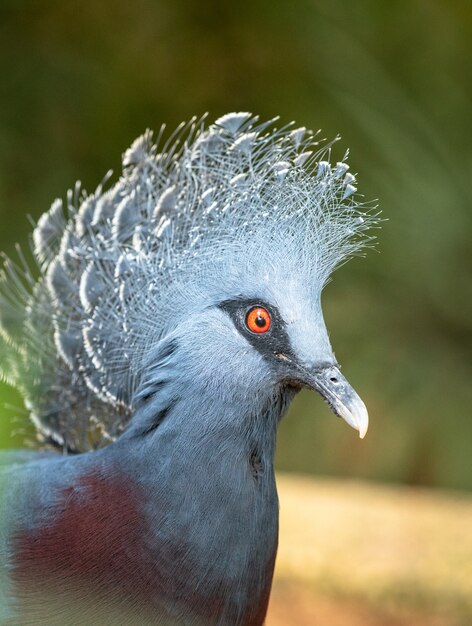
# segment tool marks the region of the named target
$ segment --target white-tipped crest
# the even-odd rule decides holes
[[[3,275],[1,334],[5,344],[4,378],[20,387],[37,426],[43,434],[80,451],[103,445],[122,431],[132,412],[132,397],[139,385],[149,348],[182,316],[190,313],[203,302],[217,301],[241,285],[247,272],[258,273],[261,254],[267,259],[271,278],[296,270],[314,293],[319,293],[335,267],[360,250],[370,238],[364,233],[376,222],[356,196],[355,177],[349,173],[346,160],[330,165],[330,145],[320,148],[312,133],[289,126],[276,131],[272,122],[262,123],[247,113],[230,113],[205,129],[203,120],[180,127],[162,147],[153,143],[150,131],[134,141],[123,157],[123,176],[110,190],[86,196],[77,189],[69,193],[65,215],[59,200],[41,217],[33,234],[33,248],[42,276],[35,282],[26,270],[7,264]]]

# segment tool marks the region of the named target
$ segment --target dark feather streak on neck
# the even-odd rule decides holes
[[[149,424],[148,424],[140,431],[139,436],[145,436],[155,431],[163,422],[167,418],[169,414],[177,403],[177,399],[172,399],[166,406],[158,411],[151,419]]]

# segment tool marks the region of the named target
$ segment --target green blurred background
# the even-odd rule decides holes
[[[325,314],[339,362],[370,410],[371,428],[364,442],[332,415],[318,397],[302,394],[281,427],[277,463],[281,469],[464,489],[472,489],[471,339],[472,321],[472,191],[472,5],[469,1],[399,0],[392,2],[335,0],[226,2],[189,0],[82,2],[1,0],[0,11],[0,248],[13,256],[15,241],[26,247],[30,225],[26,215],[36,218],[78,178],[92,191],[110,167],[119,172],[121,152],[147,127],[157,129],[164,120],[170,129],[181,121],[208,111],[211,119],[231,110],[250,110],[265,118],[277,115],[312,129],[322,128],[324,137],[342,136],[336,156],[351,148],[351,169],[359,173],[360,189],[368,199],[377,198],[387,221],[379,235],[378,251],[342,267],[324,293]],[[0,387],[0,402],[6,404],[0,423],[0,447],[20,446],[28,435],[20,398],[4,385]]]

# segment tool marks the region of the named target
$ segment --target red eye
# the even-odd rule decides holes
[[[258,334],[267,332],[270,328],[271,324],[271,317],[269,313],[265,308],[261,307],[253,307],[248,313],[246,319],[246,324],[249,330],[254,333],[258,333]]]

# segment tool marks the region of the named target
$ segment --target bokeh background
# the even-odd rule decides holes
[[[231,110],[249,110],[267,119],[276,115],[314,129],[321,128],[327,139],[341,133],[334,157],[350,148],[351,169],[359,174],[359,187],[368,199],[378,199],[385,220],[376,251],[341,268],[323,294],[325,314],[338,361],[370,409],[371,429],[362,442],[313,395],[301,394],[281,428],[277,461],[278,469],[318,476],[364,479],[413,487],[455,490],[463,503],[470,502],[472,483],[472,245],[472,6],[469,1],[397,0],[393,2],[334,0],[261,0],[235,2],[195,0],[116,0],[112,2],[41,0],[1,0],[0,11],[0,248],[13,257],[16,241],[26,247],[31,226],[26,215],[35,219],[79,179],[92,191],[110,167],[119,172],[121,154],[137,135],[166,121],[170,130],[183,120],[208,111],[211,119]],[[0,447],[21,446],[29,432],[19,396],[1,385]]]

